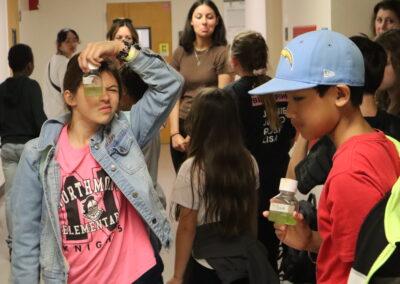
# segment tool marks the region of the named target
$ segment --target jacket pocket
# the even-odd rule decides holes
[[[115,139],[115,143],[114,143],[108,148],[109,154],[112,159],[118,167],[119,167],[129,174],[133,174],[142,167],[144,166],[144,159],[138,158],[143,155],[137,143],[132,136],[126,133]]]

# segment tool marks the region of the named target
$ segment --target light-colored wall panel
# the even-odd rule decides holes
[[[0,49],[0,82],[4,81],[10,75],[9,72],[7,56],[8,54],[8,29],[7,4],[7,0],[0,0],[0,42],[1,40]],[[1,176],[0,177],[0,184],[2,183]],[[2,174],[0,170],[0,175]]]
[[[283,28],[282,32],[285,46],[287,42],[285,38],[285,28],[289,29],[288,30],[288,40],[291,40],[293,36],[292,30],[294,26],[299,26],[316,25],[318,30],[324,27],[331,29],[331,0],[282,0],[283,22]],[[355,1],[353,0],[346,0],[349,1]],[[332,2],[337,1],[333,0]]]
[[[78,48],[78,50],[82,49],[87,42],[105,40],[105,36],[107,31],[106,22],[106,3],[137,2],[157,2],[160,0],[150,0],[146,1],[134,0],[73,0],[40,0],[39,10],[29,11],[25,9],[21,11],[20,36],[20,41],[26,43],[32,47],[35,58],[35,69],[31,77],[41,83],[42,83],[45,67],[52,54],[56,52],[55,42],[57,32],[61,29],[67,27],[75,29],[78,33],[81,39],[82,43]],[[183,29],[185,18],[193,1],[183,0],[171,0],[172,20],[173,50],[178,46],[178,31]],[[222,12],[222,0],[214,1]]]
[[[357,34],[362,33],[372,36],[371,25],[371,20],[373,12],[373,7],[380,1],[374,0],[331,0],[331,8],[332,30],[345,34],[347,36],[352,36]]]
[[[269,49],[269,56],[268,75],[274,77],[276,69],[280,56],[280,52],[283,47],[283,36],[282,31],[283,27],[282,12],[282,0],[269,0],[266,7],[267,15],[267,34],[266,38]]]

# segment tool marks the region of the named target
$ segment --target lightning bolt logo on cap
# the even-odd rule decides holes
[[[286,48],[281,51],[281,56],[285,57],[289,62],[291,70],[293,69],[293,57],[291,51]]]

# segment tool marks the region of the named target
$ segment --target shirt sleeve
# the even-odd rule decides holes
[[[184,50],[183,49],[180,45],[174,52],[172,58],[170,65],[176,70],[179,72],[180,70],[180,65]]]
[[[221,47],[220,48],[220,49],[216,56],[216,62],[215,60],[216,67],[215,65],[217,75],[224,74],[231,74],[232,72],[231,67],[229,62],[228,51],[227,47],[223,47],[225,46]]]
[[[179,171],[171,193],[171,200],[172,202],[193,210],[199,210],[199,197],[198,188],[195,182],[192,190],[191,177],[191,172],[190,174],[193,159],[187,159],[182,165]]]
[[[327,197],[327,205],[330,216],[332,227],[332,238],[335,248],[343,262],[352,262],[354,259],[354,249],[356,246],[356,242],[360,228],[366,216],[377,202],[383,197],[380,192],[376,187],[376,182],[368,175],[362,172],[352,172],[348,173],[341,173],[331,179],[329,186],[329,191]]]

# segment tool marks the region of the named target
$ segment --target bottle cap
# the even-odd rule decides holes
[[[91,70],[98,70],[99,68],[99,67],[92,64],[93,63],[88,63],[88,68]]]
[[[297,190],[298,181],[293,179],[285,178],[281,178],[280,183],[279,190],[287,191],[290,192],[294,192],[294,194]]]

